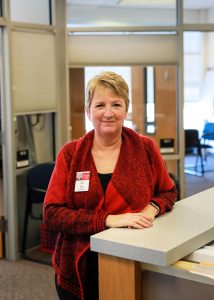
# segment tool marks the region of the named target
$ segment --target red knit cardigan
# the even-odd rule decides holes
[[[48,228],[59,232],[53,257],[53,265],[58,278],[58,284],[62,287],[83,300],[84,298],[84,288],[87,277],[87,257],[86,253],[90,246],[90,235],[97,233],[106,229],[105,224],[106,216],[110,213],[120,213],[129,211],[134,212],[140,211],[152,200],[156,202],[160,208],[160,214],[172,209],[174,203],[177,195],[176,187],[169,176],[160,153],[154,141],[148,137],[140,135],[133,130],[123,127],[122,136],[122,143],[119,157],[108,188],[104,197],[103,192],[91,152],[94,134],[94,131],[91,131],[77,141],[70,142],[63,146],[57,157],[56,165],[51,178],[44,203],[44,221]],[[90,171],[90,178],[89,191],[85,192],[74,192],[76,173],[82,171]],[[116,202],[111,205],[111,191],[114,191],[117,196],[125,202],[126,209],[119,208]],[[109,208],[106,212],[107,205]]]

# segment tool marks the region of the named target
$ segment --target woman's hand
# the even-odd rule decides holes
[[[153,219],[145,214],[144,215],[143,211],[139,213],[128,213],[116,215],[108,215],[105,222],[106,227],[112,228],[119,227],[125,227],[139,229],[148,228],[152,226],[153,226]]]

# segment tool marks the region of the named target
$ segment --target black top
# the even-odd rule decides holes
[[[112,173],[103,174],[99,173],[98,174],[103,190],[104,194],[105,194],[108,184],[111,179],[112,175]]]
[[[98,255],[97,253],[92,251],[88,251],[88,266],[89,274],[88,279],[86,284],[86,288],[88,292],[86,292],[86,296],[88,294],[90,294],[90,299],[97,300],[98,300]],[[108,184],[112,176],[112,173],[103,174],[99,173],[98,174],[104,194],[105,194]]]

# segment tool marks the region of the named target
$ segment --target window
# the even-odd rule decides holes
[[[197,32],[185,32],[184,35],[184,101],[198,101],[200,98],[200,92],[202,80],[202,63],[203,63],[202,59],[203,45],[203,33]]]
[[[100,0],[91,1],[85,0],[67,0],[67,5],[68,25],[70,28],[85,27],[91,27],[95,28],[104,27],[118,27],[145,26],[169,26],[176,25],[176,0],[160,1],[155,1],[147,0],[143,1],[123,0],[110,0],[106,1]]]
[[[214,4],[213,0],[201,1],[197,1],[183,0],[183,5],[184,9],[183,13],[184,17],[184,23],[189,24],[210,24],[214,23]]]
[[[155,82],[154,67],[150,66],[149,66],[145,68],[145,90],[146,110],[146,132],[150,134],[154,134],[155,132]]]
[[[53,2],[49,0],[18,0],[20,1],[15,0],[11,0],[10,3],[11,15],[11,19],[12,21],[29,23],[38,24],[50,25],[50,22],[52,22],[51,3]]]

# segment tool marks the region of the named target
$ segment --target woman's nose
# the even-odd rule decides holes
[[[107,106],[105,107],[104,116],[108,117],[112,117],[113,115],[112,109],[109,105],[109,107]]]

